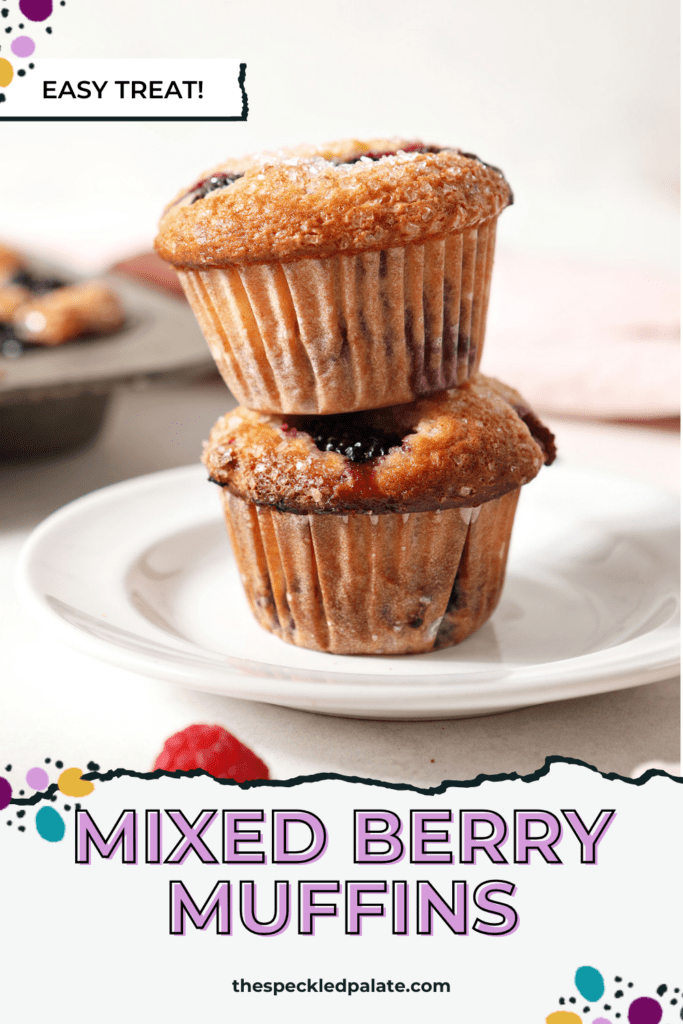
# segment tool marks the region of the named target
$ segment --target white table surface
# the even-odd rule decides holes
[[[378,722],[333,718],[191,691],[95,661],[43,635],[17,606],[12,578],[21,545],[33,527],[58,507],[92,490],[131,477],[196,461],[202,440],[219,414],[227,410],[229,397],[221,384],[212,382],[183,388],[156,388],[118,393],[99,439],[84,451],[43,461],[0,468],[0,761],[21,772],[49,757],[84,768],[93,759],[103,770],[120,767],[147,772],[168,736],[194,722],[219,722],[258,752],[277,779],[325,771],[428,786],[445,780],[471,778],[480,773],[531,772],[542,765],[547,755],[558,754],[584,760],[602,770],[630,775],[641,765],[655,761],[673,765],[680,760],[680,682],[678,678],[603,695],[539,706],[486,718],[430,722]],[[564,460],[633,476],[678,492],[679,442],[675,434],[650,428],[551,420]]]

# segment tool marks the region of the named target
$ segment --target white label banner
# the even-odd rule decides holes
[[[4,814],[16,814],[15,825],[0,832],[4,950],[4,1013],[18,1021],[29,993],[35,1020],[72,1020],[75,970],[79,1005],[97,1007],[97,1021],[121,1020],[122,1004],[115,998],[123,974],[135,1002],[128,1019],[182,1020],[198,1017],[220,1021],[324,1020],[328,1022],[433,1019],[481,1024],[677,1024],[683,1007],[679,926],[682,909],[683,781],[657,775],[644,784],[611,778],[579,765],[558,762],[531,782],[510,777],[429,791],[336,778],[239,786],[202,778],[91,776],[95,789],[75,802],[57,791],[14,801]],[[38,990],[33,981],[50,956],[52,983]]]
[[[35,60],[35,68],[15,77],[4,90],[5,96],[0,120],[247,120],[248,102],[245,86],[246,64],[227,58],[202,59],[148,58],[143,59],[52,58]]]

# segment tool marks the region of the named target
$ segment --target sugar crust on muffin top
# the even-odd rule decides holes
[[[174,265],[191,268],[216,267],[307,258],[322,258],[339,253],[347,255],[423,242],[472,227],[497,216],[512,200],[512,192],[500,170],[461,150],[399,139],[375,139],[365,141],[351,140],[258,154],[221,163],[178,196],[163,215],[155,245],[160,256]]]
[[[216,422],[202,456],[211,480],[242,499],[290,513],[404,513],[476,506],[523,486],[537,475],[543,464],[550,464],[555,456],[554,440],[516,391],[480,374],[467,384],[405,405],[329,418],[262,414],[239,406]],[[388,453],[356,463],[339,451],[322,451],[313,438],[326,423],[338,433],[341,420],[351,436],[388,438]]]

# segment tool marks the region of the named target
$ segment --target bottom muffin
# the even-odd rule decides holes
[[[479,374],[469,385],[407,405],[341,417],[315,418],[268,416],[239,408],[217,422],[203,458],[221,493],[228,529],[247,597],[260,624],[289,643],[338,654],[417,654],[461,642],[490,618],[501,594],[514,515],[521,486],[555,457],[552,437],[527,408],[517,393]]]

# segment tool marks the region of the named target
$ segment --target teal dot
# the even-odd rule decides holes
[[[578,990],[583,997],[590,1001],[596,1001],[602,997],[605,989],[604,980],[600,972],[595,968],[588,966],[583,966],[576,970],[575,979],[575,983]]]
[[[64,820],[58,812],[52,807],[46,806],[39,809],[36,815],[36,827],[39,834],[42,838],[49,842],[60,842],[64,837],[66,828]]]

